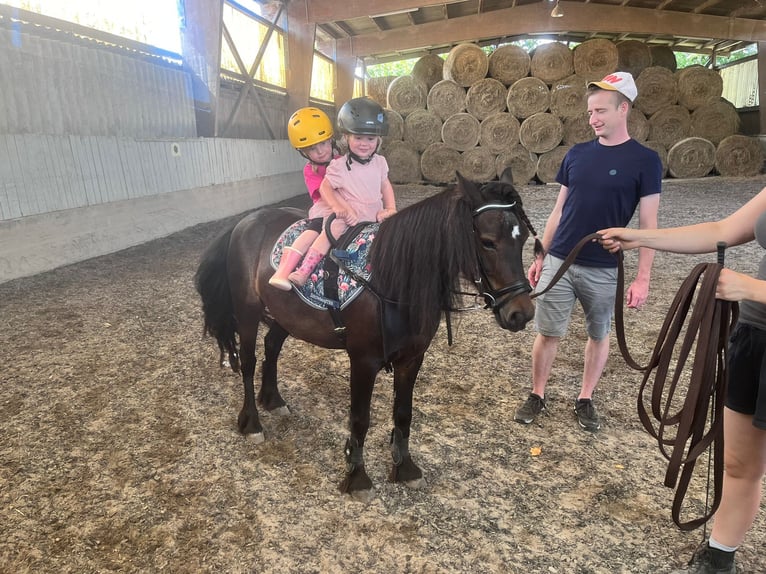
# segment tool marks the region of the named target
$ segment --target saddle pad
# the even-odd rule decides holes
[[[293,286],[293,289],[305,303],[317,309],[338,308],[342,309],[356,298],[363,288],[346,270],[341,267],[338,272],[338,280],[337,291],[339,300],[335,301],[324,296],[324,281],[330,275],[325,269],[325,264],[330,256],[326,256],[320,262],[310,276],[306,284],[302,287]],[[369,265],[367,260],[369,249],[379,226],[376,222],[364,227],[348,244],[346,248],[348,256],[341,259],[341,263],[351,271],[365,280],[369,280],[371,273]],[[271,255],[271,266],[277,270],[284,246],[292,245],[296,238],[305,230],[308,220],[302,219],[293,224],[281,234],[273,248]]]

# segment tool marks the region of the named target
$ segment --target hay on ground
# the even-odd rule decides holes
[[[499,153],[495,159],[496,171],[498,179],[507,167],[511,167],[513,182],[516,185],[525,185],[533,179],[536,173],[538,157],[535,153],[531,152],[519,143],[510,149]]]
[[[488,58],[484,51],[477,44],[463,43],[452,48],[446,58],[443,69],[443,75],[444,79],[454,80],[459,86],[468,87],[486,76],[488,71]]]
[[[650,128],[647,118],[640,110],[632,109],[628,117],[627,126],[629,135],[634,139],[640,142],[644,142],[648,139]]]
[[[532,51],[531,55],[530,72],[532,76],[541,80],[545,83],[549,85],[556,81],[566,78],[574,73],[573,58],[572,51],[564,44],[557,42],[553,42],[547,44],[539,45]]]
[[[539,180],[544,183],[555,183],[558,171],[565,156],[571,146],[562,145],[542,154],[538,158],[536,174]]]
[[[442,142],[435,142],[428,146],[423,152],[420,159],[422,176],[427,180],[440,183],[448,183],[456,180],[456,171],[458,168],[460,160],[460,152],[448,146]]]
[[[430,144],[441,141],[442,120],[435,114],[427,110],[415,110],[404,119],[404,140],[412,145],[417,151],[421,152],[427,148]]]
[[[387,107],[396,111],[404,117],[413,111],[426,108],[427,92],[426,85],[420,80],[410,75],[404,75],[396,78],[389,84],[387,95]]]
[[[688,137],[678,142],[669,149],[668,156],[668,171],[675,178],[695,178],[707,176],[712,170],[715,164],[715,156],[716,148],[710,141],[697,137]]]
[[[760,142],[757,138],[736,134],[724,138],[717,147],[715,157],[715,167],[719,174],[724,176],[743,177],[749,177],[757,175],[762,171],[764,163],[764,155]]]
[[[547,111],[550,106],[550,91],[547,85],[542,79],[534,77],[527,77],[519,80],[510,87],[507,93],[506,103],[508,111],[518,118],[523,119],[528,117],[534,114]]]
[[[468,90],[466,98],[466,110],[481,121],[489,116],[506,109],[506,103],[507,89],[503,83],[493,78],[484,78],[474,83]]]
[[[677,68],[677,63],[674,51],[669,46],[661,45],[654,45],[650,47],[652,59],[652,66],[661,66],[668,69],[673,72],[675,72]]]
[[[477,182],[483,182],[490,181],[496,178],[495,155],[490,151],[480,147],[476,147],[466,151],[461,154],[459,165],[459,171],[464,177]]]
[[[499,153],[512,147],[519,144],[519,137],[520,123],[516,117],[509,113],[505,112],[499,112],[488,117],[481,122],[480,127],[480,146],[494,153]]]
[[[438,116],[444,121],[451,116],[464,111],[466,103],[466,89],[451,80],[442,80],[433,85],[427,96],[427,108]]]
[[[381,153],[386,159],[389,167],[389,180],[393,183],[412,183],[422,181],[422,175],[420,169],[420,154],[412,145],[407,142],[396,140],[392,140],[387,142],[382,146]]]
[[[442,127],[442,141],[451,148],[460,151],[465,151],[478,145],[480,134],[480,122],[475,117],[468,113],[462,112],[449,117],[444,123]]]
[[[444,59],[435,54],[428,54],[418,59],[414,65],[412,70],[411,75],[425,84],[429,91],[435,84],[443,79],[443,73]]]
[[[636,84],[638,91],[638,95],[633,105],[649,117],[661,108],[677,103],[678,95],[675,75],[669,69],[659,66],[652,66],[645,69],[636,79]]]
[[[721,76],[718,72],[699,65],[695,65],[676,71],[679,103],[691,111],[695,110],[700,106],[718,101],[722,94],[723,84]]]
[[[529,55],[525,50],[518,46],[509,44],[500,47],[493,51],[488,60],[488,72],[489,76],[496,79],[501,82],[506,86],[509,86],[520,79],[527,76],[530,72],[531,60]]]
[[[692,112],[690,135],[707,139],[717,146],[724,138],[735,134],[739,131],[740,121],[739,115],[735,107],[725,99],[720,99],[719,101],[702,105]]]
[[[648,139],[658,141],[664,144],[668,149],[681,140],[689,136],[691,127],[691,118],[689,112],[685,107],[678,105],[671,105],[660,109],[648,119],[650,128]]]
[[[576,47],[573,52],[573,60],[575,73],[588,81],[599,80],[605,76],[617,70],[619,56],[617,48],[613,42],[609,40],[600,38],[587,40]]]
[[[668,151],[666,146],[662,143],[658,141],[646,140],[648,141],[642,142],[642,145],[655,151],[658,153],[662,166],[662,178],[666,177],[668,172],[668,164],[667,160],[668,156]]]
[[[587,105],[585,96],[587,83],[585,79],[575,74],[553,84],[550,91],[550,112],[563,119],[578,116],[587,111]]]
[[[618,60],[617,69],[623,71],[631,73],[635,79],[647,68],[652,65],[652,56],[649,46],[643,42],[636,40],[625,40],[617,43],[616,46],[618,53]]]

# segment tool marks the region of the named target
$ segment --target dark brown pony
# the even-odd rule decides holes
[[[485,297],[500,327],[513,331],[521,331],[534,315],[522,259],[522,247],[533,230],[508,173],[499,181],[479,185],[459,177],[457,186],[408,207],[382,223],[371,248],[372,277],[369,287],[340,313],[346,332],[341,338],[328,311],[317,310],[304,304],[294,292],[283,292],[267,284],[273,273],[269,256],[281,232],[306,214],[291,208],[263,208],[249,214],[211,244],[203,256],[194,280],[203,304],[205,332],[217,339],[222,361],[226,353],[233,371],[242,371],[245,401],[237,419],[240,432],[264,440],[254,392],[255,350],[259,324],[264,321],[270,328],[265,336],[261,387],[256,400],[265,410],[287,409],[277,385],[277,360],[283,343],[288,335],[325,348],[346,349],[350,359],[350,435],[345,446],[346,474],[340,488],[343,492],[365,495],[373,486],[364,468],[363,449],[370,422],[370,405],[376,374],[383,368],[394,367],[393,429],[390,440],[394,462],[390,480],[411,483],[421,481],[422,473],[409,454],[408,445],[412,415],[413,388],[426,351],[437,330],[442,313],[457,308],[461,277],[474,282],[479,293]]]

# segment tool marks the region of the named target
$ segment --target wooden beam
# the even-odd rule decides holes
[[[355,74],[355,70],[358,58],[351,53],[350,39],[343,39],[336,42],[336,83],[335,100],[336,108],[338,108],[344,103],[352,98],[353,94]]]
[[[314,47],[316,35],[316,25],[306,19],[308,0],[293,0],[288,5],[287,46],[287,64],[288,110],[289,114],[300,108],[308,105],[309,101],[313,67]]]
[[[766,134],[766,113],[763,108],[766,106],[766,42],[758,42],[757,66],[758,72],[759,109],[760,129],[760,134]]]
[[[443,0],[388,0],[384,3],[377,0],[347,0],[343,1],[333,0],[311,0],[308,4],[308,20],[318,23],[367,17],[373,15],[391,13],[441,5],[451,2]]]
[[[565,15],[561,18],[551,18],[548,3],[542,2],[522,6],[387,31],[356,36],[350,39],[352,54],[360,58],[400,50],[411,50],[426,46],[465,41],[474,41],[500,36],[509,36],[536,33],[576,31],[599,33],[627,32],[637,34],[674,35],[681,31],[694,31],[694,35],[701,38],[735,39],[754,42],[766,40],[766,21],[703,15],[661,10],[565,2],[559,3]]]

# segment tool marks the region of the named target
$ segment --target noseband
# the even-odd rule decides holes
[[[526,277],[511,284],[497,289],[492,289],[483,266],[481,258],[477,253],[478,264],[479,268],[479,276],[473,281],[480,295],[484,298],[487,308],[494,310],[498,309],[519,295],[531,292],[532,288]],[[472,213],[473,218],[487,211],[495,210],[508,211],[512,211],[516,214],[517,209],[515,200],[512,204],[487,204],[476,209]],[[499,303],[498,300],[507,295],[511,295]],[[520,224],[523,223],[523,219],[517,217]],[[484,288],[484,279],[489,288]],[[476,228],[474,224],[474,233],[476,232]]]

